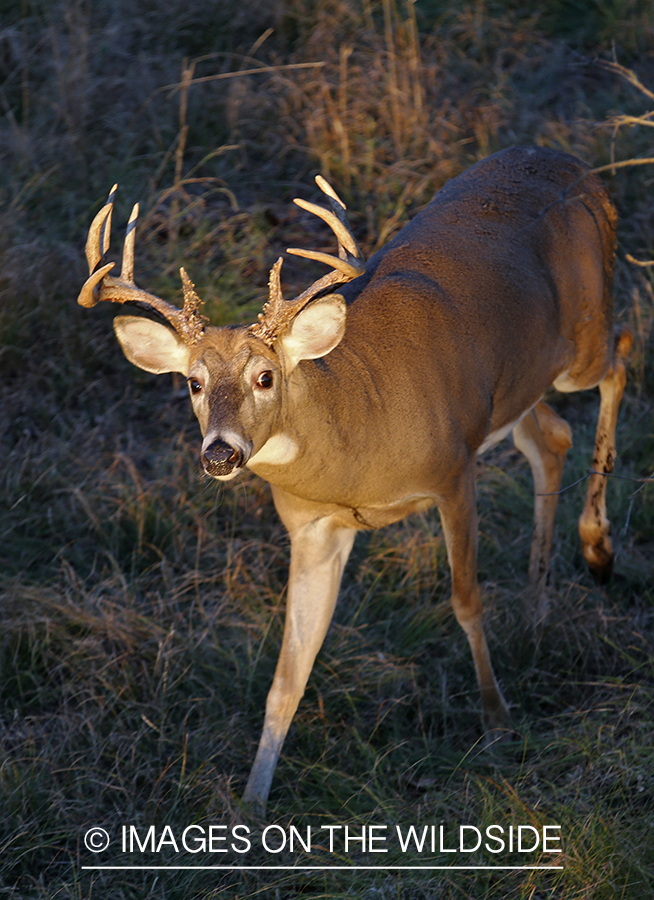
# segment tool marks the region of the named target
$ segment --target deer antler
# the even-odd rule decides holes
[[[248,328],[249,333],[265,342],[268,346],[272,346],[276,338],[301,309],[313,297],[315,292],[306,291],[293,301],[285,301],[282,294],[280,273],[284,258],[280,257],[273,266],[270,272],[269,283],[269,300],[264,304],[263,312],[258,315],[258,322]]]
[[[330,200],[331,211],[312,203],[296,198],[293,202],[300,207],[316,215],[332,228],[338,240],[338,257],[320,252],[288,247],[287,252],[294,255],[323,262],[333,267],[347,276],[347,281],[355,278],[365,270],[365,261],[352,232],[345,212],[346,206],[326,180],[319,175],[315,179],[318,186]]]
[[[135,231],[139,208],[138,202],[133,208],[126,231],[120,278],[107,275],[116,265],[112,262],[100,266],[109,248],[112,212],[117,185],[114,185],[105,205],[95,217],[90,227],[86,245],[86,255],[90,274],[78,297],[78,303],[89,309],[101,301],[133,304],[148,310],[154,310],[169,322],[185,343],[194,344],[200,339],[208,320],[200,314],[198,308],[201,301],[184,269],[180,270],[183,285],[184,303],[181,309],[139,288],[134,281],[134,263]]]
[[[298,206],[316,215],[332,228],[338,240],[338,257],[325,253],[289,247],[287,253],[323,262],[333,267],[332,271],[314,283],[292,301],[284,301],[281,290],[280,273],[283,260],[279,258],[271,270],[269,282],[269,298],[258,318],[258,322],[249,328],[249,332],[271,346],[277,337],[304,306],[321,291],[335,284],[345,283],[361,275],[365,270],[365,260],[351,230],[345,211],[346,207],[326,180],[320,176],[316,176],[316,182],[321,190],[328,196],[332,210],[328,210],[318,205],[299,199],[293,200]]]

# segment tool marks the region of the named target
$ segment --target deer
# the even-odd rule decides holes
[[[477,572],[478,523],[475,496],[476,456],[509,435],[530,465],[534,483],[534,527],[527,573],[534,623],[544,620],[556,506],[566,452],[571,445],[571,428],[543,399],[546,391],[575,392],[599,386],[600,402],[592,473],[579,525],[583,554],[594,579],[603,584],[612,572],[613,552],[605,501],[606,477],[613,467],[617,413],[624,388],[632,334],[614,326],[613,283],[617,214],[601,181],[580,159],[554,149],[518,146],[490,155],[445,184],[426,207],[366,261],[351,229],[343,202],[323,178],[316,179],[329,207],[298,199],[294,202],[329,226],[337,239],[338,255],[291,247],[287,252],[329,265],[331,270],[292,300],[283,299],[280,258],[271,269],[268,298],[255,324],[214,328],[202,314],[195,286],[182,268],[183,304],[180,308],[137,287],[133,277],[137,203],[128,222],[120,276],[109,275],[116,263],[106,261],[116,185],[90,227],[86,248],[90,275],[77,300],[87,309],[100,301],[132,304],[157,316],[116,316],[113,327],[127,360],[149,373],[180,373],[187,381],[192,405],[202,431],[201,464],[208,477],[227,482],[247,468],[270,483],[274,505],[290,537],[290,561],[284,630],[279,658],[266,703],[263,730],[243,797],[248,806],[263,815],[282,746],[332,618],[344,569],[358,531],[380,528],[435,505],[439,512],[451,577],[451,606],[470,646],[480,694],[484,732],[491,741],[511,728],[508,708],[493,670],[484,628]]]

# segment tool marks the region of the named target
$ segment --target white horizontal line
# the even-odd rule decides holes
[[[277,870],[294,871],[334,871],[339,870],[352,871],[361,870],[380,871],[403,870],[476,870],[547,871],[562,871],[564,866],[524,866],[480,865],[476,866],[450,865],[433,865],[411,866],[407,865],[369,866],[362,865],[342,866],[265,865],[260,866],[236,865],[199,865],[195,866],[175,865],[168,866],[146,865],[99,865],[95,866],[87,865],[80,867],[84,870],[140,870],[175,871],[180,870],[191,871],[195,870],[256,871],[264,870],[271,871]]]

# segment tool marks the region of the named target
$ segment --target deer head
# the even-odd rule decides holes
[[[296,204],[320,217],[333,229],[338,241],[338,256],[291,248],[288,252],[332,265],[332,270],[291,301],[284,300],[281,285],[281,257],[270,271],[269,297],[255,325],[216,328],[199,312],[201,301],[187,273],[182,268],[183,304],[181,309],[138,288],[134,280],[134,249],[138,204],[134,206],[127,227],[120,278],[109,274],[116,264],[104,262],[109,247],[110,229],[116,185],[90,227],[86,250],[90,274],[77,299],[82,306],[91,307],[100,301],[131,304],[159,315],[166,323],[136,316],[118,316],[114,321],[114,328],[125,355],[134,364],[151,373],[178,372],[186,377],[192,402],[203,433],[202,462],[206,474],[221,479],[231,478],[273,438],[283,419],[286,386],[291,373],[302,360],[321,358],[335,349],[345,331],[346,309],[343,297],[331,289],[362,274],[366,266],[346,218],[344,204],[324,179],[317,177],[317,183],[330,200],[331,210],[296,199]]]

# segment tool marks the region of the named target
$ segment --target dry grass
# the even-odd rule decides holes
[[[216,323],[254,320],[273,261],[286,246],[321,246],[325,230],[289,203],[298,194],[312,197],[311,176],[320,170],[342,191],[365,253],[384,243],[449,178],[496,148],[527,141],[567,148],[597,165],[632,155],[651,156],[647,95],[581,55],[591,46],[608,60],[612,35],[645,86],[654,87],[652,32],[639,2],[578,4],[572,18],[557,4],[474,3],[320,2],[230,3],[132,1],[8,0],[0,28],[0,436],[3,464],[0,474],[0,898],[196,898],[289,896],[387,898],[642,898],[651,893],[654,771],[654,522],[653,483],[613,480],[609,501],[618,553],[614,582],[605,592],[590,585],[575,537],[583,484],[561,496],[550,619],[538,648],[522,638],[521,607],[530,540],[531,484],[518,453],[502,445],[479,464],[481,570],[492,650],[516,721],[516,739],[491,753],[482,752],[472,663],[448,604],[449,574],[436,514],[423,515],[359,539],[348,567],[337,614],[286,745],[273,789],[268,822],[289,826],[519,822],[562,825],[564,872],[173,873],[83,871],[93,858],[81,841],[88,827],[102,824],[117,839],[122,826],[235,824],[244,820],[239,799],[254,752],[282,630],[288,547],[265,486],[254,477],[221,488],[199,476],[197,426],[177,386],[129,367],[110,336],[110,310],[80,311],[73,302],[83,278],[85,229],[114,179],[121,182],[119,222],[134,199],[144,200],[137,263],[138,282],[171,299],[179,292],[176,270],[184,262]],[[628,265],[623,254],[654,258],[651,168],[605,175],[622,214],[616,290],[620,317],[637,335],[618,435],[620,475],[651,476],[654,454],[654,296],[651,271]],[[554,397],[576,438],[565,475],[567,484],[582,476],[590,460],[597,397]],[[312,279],[306,261],[286,262],[287,295]],[[271,863],[270,855],[254,848],[247,862]],[[385,864],[407,862],[395,845]],[[171,861],[166,852],[138,862]]]

